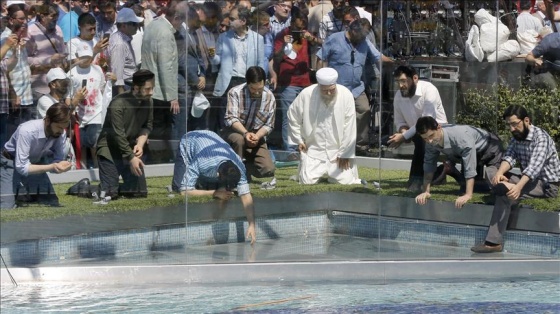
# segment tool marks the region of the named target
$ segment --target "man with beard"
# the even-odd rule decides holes
[[[89,13],[89,1],[83,1],[70,1],[71,10],[57,23],[60,27],[62,29],[64,41],[66,43],[71,39],[78,35],[79,31],[78,26],[78,22],[79,16],[83,13]]]
[[[71,109],[63,103],[57,103],[50,107],[44,119],[32,120],[21,124],[2,149],[0,175],[1,198],[0,209],[11,209],[17,207],[17,202],[25,202],[34,201],[54,206],[59,206],[58,199],[48,176],[46,172],[61,173],[70,170],[72,164],[64,159],[65,128],[69,126]]]
[[[303,184],[316,184],[325,174],[330,182],[344,184],[360,184],[357,167],[353,160],[355,156],[356,128],[356,116],[352,94],[346,87],[337,84],[338,73],[333,68],[323,68],[316,72],[318,83],[304,89],[293,102],[288,111],[290,144],[297,145],[300,152],[299,182]]]
[[[423,116],[431,116],[440,124],[448,124],[447,119],[438,90],[432,83],[425,81],[420,81],[415,69],[410,66],[399,66],[394,72],[394,76],[399,87],[399,91],[396,92],[394,99],[394,122],[397,132],[389,137],[388,143],[392,149],[400,146],[403,142],[412,140],[415,146],[411,164],[408,182],[408,190],[415,193],[420,193],[424,175],[423,165],[424,163],[425,145],[423,139],[417,134],[415,125],[418,119]]]
[[[557,197],[560,180],[560,162],[554,142],[550,135],[540,128],[533,125],[526,109],[519,105],[512,105],[505,109],[503,117],[513,136],[498,168],[494,166],[487,167],[485,173],[486,177],[492,186],[492,190],[496,197],[494,208],[485,242],[471,248],[472,252],[481,253],[502,252],[504,241],[503,237],[506,230],[511,210],[515,206],[523,199],[530,198],[553,198]],[[509,172],[518,162],[520,166],[521,174],[514,174]]]
[[[275,167],[267,147],[266,136],[270,134],[274,127],[276,104],[274,95],[265,85],[266,75],[263,68],[254,65],[245,72],[246,82],[231,89],[228,94],[225,122],[226,127],[223,131],[222,137],[230,145],[240,158],[245,159],[248,179],[252,175],[259,178],[274,177]],[[262,188],[271,189],[275,187],[277,181],[273,178],[272,181],[263,183]]]
[[[143,170],[144,164],[142,160],[145,144],[152,129],[153,117],[153,107],[152,98],[154,87],[154,80],[155,74],[145,69],[135,72],[132,78],[132,89],[113,98],[109,105],[102,129],[97,142],[97,156],[99,168],[100,186],[100,191],[105,191],[107,196],[111,196],[114,200],[117,196],[137,197],[147,197],[147,189],[145,175]],[[119,188],[119,176],[123,177],[123,184]]]
[[[47,74],[47,81],[49,85],[50,92],[39,98],[37,106],[37,110],[39,118],[44,118],[48,109],[54,104],[59,102],[66,103],[66,98],[69,92],[70,80],[64,71],[59,68],[52,68]],[[72,100],[68,100],[73,108],[77,107],[85,97],[87,94],[87,89],[83,88],[76,91]]]
[[[499,166],[502,155],[502,147],[500,139],[495,135],[485,130],[466,125],[440,125],[432,116],[425,116],[418,119],[416,123],[416,131],[426,143],[424,162],[424,192],[416,197],[416,203],[424,205],[430,197],[430,188],[440,153],[445,154],[447,158],[455,162],[462,162],[462,178],[455,177],[461,184],[461,190],[464,190],[464,194],[455,200],[456,207],[460,208],[470,200],[475,189],[475,180],[484,186],[488,186],[483,180],[482,172],[483,166]],[[486,192],[488,188],[482,188]],[[443,175],[448,174],[445,170]]]
[[[344,30],[343,19],[343,13],[345,5],[345,0],[331,0],[332,6],[332,11],[325,14],[322,18],[319,29],[319,39],[318,43],[321,44],[333,33],[341,32]]]
[[[67,49],[63,39],[62,31],[58,25],[57,27],[58,7],[53,4],[39,6],[38,15],[38,22],[29,26],[28,35],[28,40],[26,45],[29,63],[32,75],[31,78],[33,94],[33,98],[36,103],[41,96],[49,93],[49,87],[46,79],[46,75],[51,68],[60,67],[66,70]]]

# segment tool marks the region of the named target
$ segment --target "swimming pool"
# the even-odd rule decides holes
[[[386,284],[373,284],[366,281],[351,281],[335,283],[323,281],[307,282],[301,281],[278,283],[249,283],[241,285],[216,284],[212,285],[190,284],[159,284],[139,285],[134,283],[115,285],[93,284],[55,284],[35,283],[17,287],[2,286],[2,313],[37,313],[41,312],[96,313],[118,312],[135,313],[312,313],[518,313],[556,313],[560,312],[559,293],[560,282],[558,278],[543,278],[530,281],[511,279],[503,281],[475,281],[445,282],[439,281],[417,282],[394,282]]]

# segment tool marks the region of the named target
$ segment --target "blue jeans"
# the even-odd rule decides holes
[[[287,114],[289,108],[292,103],[301,92],[303,89],[303,87],[293,86],[288,86],[280,91],[279,95],[279,99],[280,107],[282,111],[282,132],[283,148],[287,151],[291,151],[295,152],[297,147],[293,145],[289,145],[289,124]]]

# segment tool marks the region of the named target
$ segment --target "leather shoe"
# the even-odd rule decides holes
[[[471,247],[471,251],[475,252],[476,253],[485,253],[502,252],[503,250],[503,245],[501,244],[493,245],[489,245],[488,241],[475,246]]]

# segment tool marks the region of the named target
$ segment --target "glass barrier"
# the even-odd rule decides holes
[[[456,157],[439,153],[448,148],[445,128],[470,124],[467,138],[484,137],[502,141],[492,148],[506,147],[512,133],[501,117],[508,104],[524,104],[559,144],[557,93],[526,60],[538,39],[516,31],[521,9],[512,1],[332,1],[238,1],[177,2],[170,8],[134,5],[122,8],[110,2],[82,8],[64,14],[55,6],[9,7],[1,44],[9,45],[3,65],[2,101],[11,109],[2,112],[2,201],[1,222],[2,255],[9,266],[100,264],[178,264],[471,258],[470,247],[484,241],[492,207],[483,166],[491,166],[485,144],[476,143],[487,164],[466,163],[457,151],[473,147],[455,147]],[[42,150],[31,162],[51,168],[25,168],[17,150],[37,150],[14,137],[28,120],[45,117],[45,135],[54,136],[71,122],[64,139],[59,139],[48,157]],[[58,102],[66,102],[73,110],[71,121],[52,122],[57,112],[46,110]],[[540,258],[512,243],[512,252],[496,258]],[[25,171],[48,172],[48,176],[25,177]],[[415,127],[422,116],[422,133]]]

